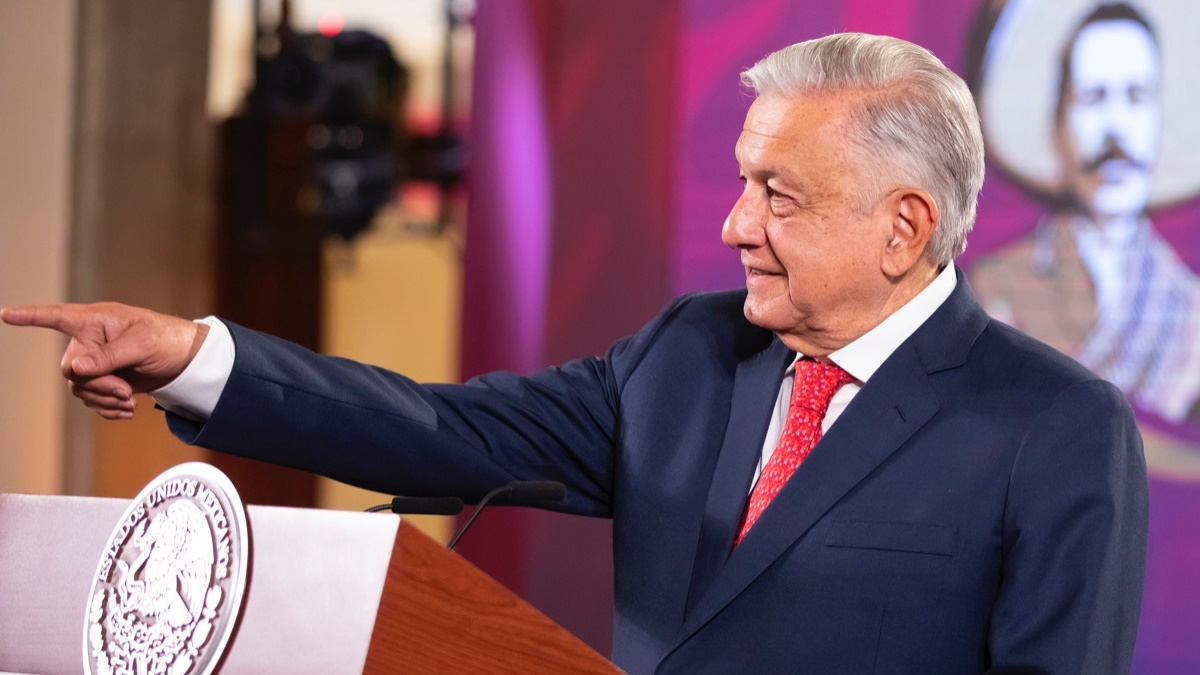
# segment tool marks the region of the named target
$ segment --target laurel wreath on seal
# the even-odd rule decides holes
[[[202,647],[207,643],[223,594],[220,586],[213,586],[208,590],[201,616],[190,631],[186,626],[175,630],[165,623],[147,625],[132,612],[122,612],[115,594],[101,587],[93,596],[89,613],[89,642],[97,667],[97,675],[184,675],[189,672]]]

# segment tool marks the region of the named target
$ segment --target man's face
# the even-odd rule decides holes
[[[1071,75],[1059,131],[1068,185],[1080,205],[1095,217],[1140,215],[1148,200],[1153,166],[1157,156],[1161,118],[1158,50],[1150,34],[1139,24],[1126,20],[1098,22],[1085,27],[1072,47]]]
[[[888,215],[863,208],[862,190],[871,190],[864,182],[859,162],[847,152],[846,130],[855,93],[799,97],[760,96],[751,107],[735,150],[745,188],[722,228],[723,243],[740,251],[748,290],[744,313],[752,323],[777,333],[787,345],[808,355],[821,356],[853,339],[879,320],[870,313],[881,305],[880,294],[887,292],[881,273],[880,256],[892,230]]]

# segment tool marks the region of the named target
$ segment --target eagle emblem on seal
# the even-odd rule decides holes
[[[117,585],[118,605],[122,613],[137,612],[144,618],[165,621],[172,629],[187,626],[198,620],[211,580],[214,557],[212,538],[205,515],[190,501],[176,501],[162,514],[141,523],[133,535],[131,544],[141,551],[133,563],[117,562],[120,579]]]

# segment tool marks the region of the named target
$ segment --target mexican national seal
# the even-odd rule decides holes
[[[244,592],[249,552],[245,513],[238,494],[226,476],[210,465],[186,462],[154,478],[132,502],[116,526],[102,553],[88,598],[83,643],[84,666],[89,675],[211,675],[232,633]]]

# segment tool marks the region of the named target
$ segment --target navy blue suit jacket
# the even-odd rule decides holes
[[[605,357],[579,360],[526,377],[496,372],[463,385],[419,385],[394,373],[313,353],[234,325],[237,356],[233,373],[211,419],[201,426],[173,416],[171,426],[181,438],[210,448],[303,468],[383,492],[474,497],[514,479],[555,479],[570,487],[565,510],[614,519],[615,617],[614,662],[631,673],[965,674],[985,671],[1101,675],[1128,671],[1139,610],[1146,540],[1147,490],[1141,443],[1130,410],[1117,390],[1065,357],[984,315],[961,277],[947,302],[878,369],[737,548],[730,550],[783,374],[793,354],[770,333],[749,324],[743,315],[744,292],[692,295],[679,299],[637,334],[616,344]]]

